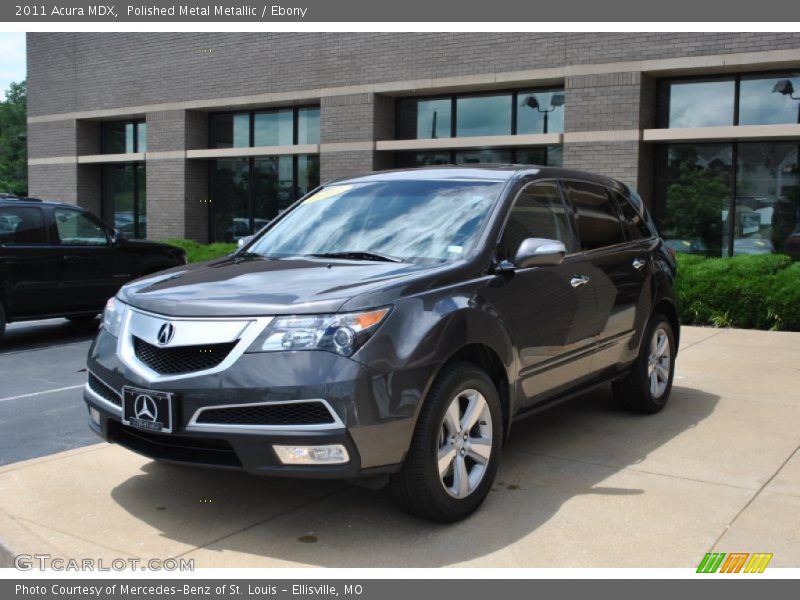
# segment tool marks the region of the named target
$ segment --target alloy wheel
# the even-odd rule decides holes
[[[650,343],[647,366],[647,372],[649,383],[649,389],[651,394],[654,399],[660,398],[666,390],[669,383],[670,374],[672,366],[671,359],[671,353],[669,337],[664,328],[658,327],[653,333]]]
[[[467,389],[458,393],[451,401],[440,425],[438,449],[438,469],[441,482],[448,494],[457,499],[464,499],[474,492],[484,477],[492,450],[492,419],[488,404],[484,396],[475,389]]]

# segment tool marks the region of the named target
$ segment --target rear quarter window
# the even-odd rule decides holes
[[[13,206],[11,207],[0,207],[0,244],[7,245],[47,244],[48,242],[44,213],[42,209],[28,206]]]

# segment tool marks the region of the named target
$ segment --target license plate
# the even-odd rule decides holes
[[[125,386],[123,390],[123,411],[122,420],[123,424],[149,431],[164,433],[172,433],[172,399],[174,394],[166,392],[136,388]]]

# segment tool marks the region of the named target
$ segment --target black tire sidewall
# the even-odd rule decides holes
[[[502,411],[498,393],[494,385],[486,374],[476,367],[465,366],[450,373],[440,388],[436,389],[436,398],[429,398],[431,412],[425,425],[425,431],[421,432],[425,437],[424,445],[428,455],[425,466],[425,483],[430,495],[442,511],[461,518],[473,512],[482,502],[490,490],[497,470],[503,439],[503,426]],[[451,402],[457,393],[467,389],[476,389],[483,395],[489,407],[492,420],[492,452],[482,480],[474,492],[464,499],[456,499],[449,495],[442,484],[439,474],[437,457],[440,426]]]

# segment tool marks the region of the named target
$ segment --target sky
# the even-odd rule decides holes
[[[5,98],[5,93],[11,82],[20,82],[26,78],[26,46],[25,33],[0,33],[0,99]]]

